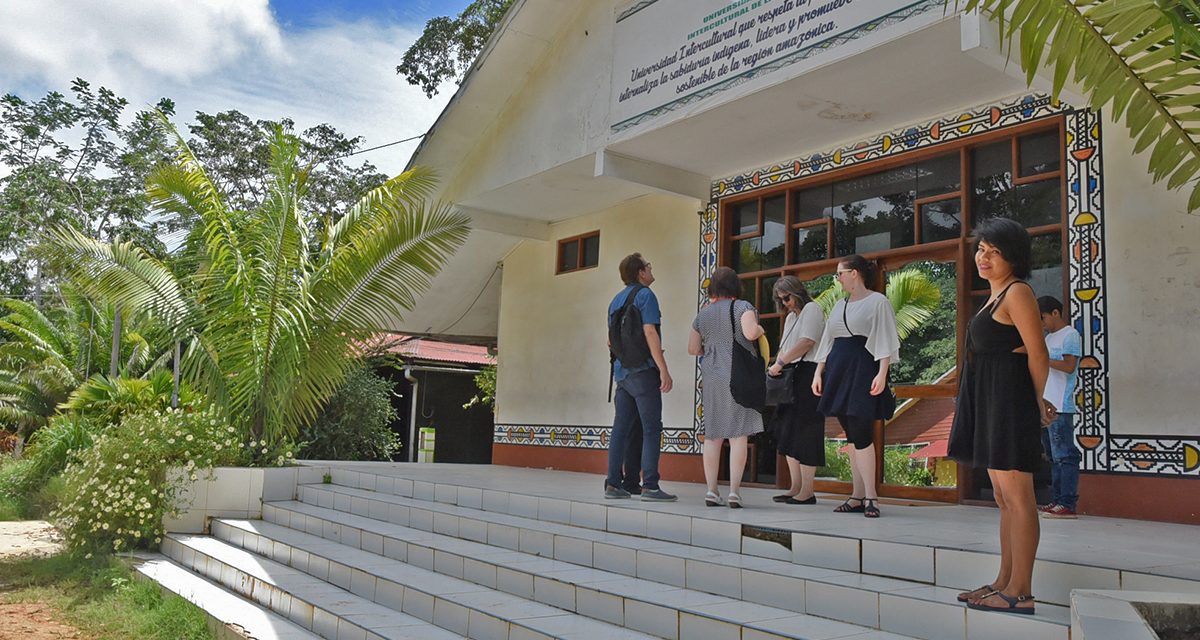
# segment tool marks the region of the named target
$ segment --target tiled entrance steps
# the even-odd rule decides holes
[[[1073,588],[1200,590],[1200,582],[1061,562],[1039,562],[1037,617],[969,611],[953,599],[958,590],[979,585],[995,567],[996,556],[982,552],[789,531],[734,522],[728,510],[588,499],[565,499],[455,484],[456,474],[447,469],[435,483],[404,477],[403,466],[380,471],[333,468],[332,484],[300,485],[296,501],[266,503],[262,521],[214,519],[210,537],[171,535],[162,549],[169,556],[326,638],[433,638],[463,635],[475,638],[731,638],[978,639],[1019,637],[1026,640],[1070,638],[1069,592]],[[764,522],[775,511],[746,509]],[[573,494],[548,486],[547,495]]]

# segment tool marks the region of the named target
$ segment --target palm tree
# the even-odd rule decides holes
[[[941,293],[938,285],[917,269],[911,268],[888,274],[885,294],[891,303],[896,319],[897,329],[900,339],[904,340],[932,317],[941,300]],[[831,286],[817,296],[815,300],[821,307],[827,318],[838,301],[846,296],[840,284],[835,280]]]
[[[12,299],[0,303],[8,312],[0,322],[0,422],[17,431],[18,451],[33,432],[46,425],[58,406],[88,373],[93,358],[101,364],[105,342],[103,327],[97,327],[95,320],[103,320],[103,316],[83,300],[72,296],[69,303],[43,310],[28,302]]]
[[[996,18],[1011,50],[1019,50],[1019,59],[1030,83],[1043,65],[1053,68],[1053,94],[1056,98],[1069,78],[1085,93],[1093,110],[1111,105],[1113,120],[1124,118],[1138,154],[1150,148],[1149,168],[1155,182],[1165,179],[1171,190],[1193,181],[1188,207],[1193,212],[1200,204],[1200,98],[1200,7],[1195,0],[966,0],[966,10],[980,10]]]
[[[314,237],[303,201],[310,167],[298,166],[299,139],[276,128],[271,139],[270,177],[261,204],[252,211],[232,211],[180,135],[163,116],[162,123],[174,135],[179,153],[176,161],[155,171],[148,181],[148,196],[159,214],[180,216],[195,223],[172,268],[128,242],[101,243],[68,226],[52,230],[47,247],[55,265],[83,290],[103,299],[124,301],[128,308],[154,316],[168,328],[174,340],[184,341],[183,374],[197,390],[228,411],[229,417],[252,437],[277,442],[294,437],[301,425],[312,419],[344,379],[354,361],[353,344],[383,330],[416,304],[416,297],[468,236],[467,219],[442,205],[426,206],[436,182],[430,170],[416,167],[366,194],[344,217]]]

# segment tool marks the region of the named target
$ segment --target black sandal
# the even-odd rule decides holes
[[[1005,612],[1026,615],[1035,615],[1035,607],[1018,607],[1017,605],[1022,602],[1033,601],[1034,595],[1029,595],[1009,596],[998,590],[990,593],[976,601],[968,601],[965,605],[969,608],[977,610]],[[992,596],[997,596],[1003,600],[1006,606],[994,606],[982,604],[982,600]]]
[[[865,517],[870,518],[878,518],[882,515],[877,505],[877,499],[864,499],[863,504],[863,512]]]
[[[956,598],[958,602],[968,602],[974,599],[985,597],[998,590],[990,584],[987,584],[972,590],[959,593]]]
[[[834,512],[839,513],[863,513],[865,509],[864,505],[865,498],[852,497],[848,498],[840,505],[834,509]],[[850,503],[851,499],[859,502],[858,506],[852,506]]]

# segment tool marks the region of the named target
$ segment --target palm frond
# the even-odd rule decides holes
[[[933,315],[941,300],[941,293],[937,284],[929,280],[924,273],[914,269],[907,269],[889,274],[886,293],[895,313],[897,330],[901,340],[906,339],[910,334],[923,326]]]
[[[368,192],[335,223],[329,227],[323,247],[323,253],[330,254],[338,247],[370,229],[377,213],[385,210],[399,208],[405,209],[418,207],[432,195],[437,182],[436,172],[430,168],[422,166],[416,166]]]
[[[1056,98],[1069,79],[1084,91],[1093,110],[1111,106],[1113,120],[1123,120],[1135,144],[1135,154],[1150,149],[1149,169],[1155,183],[1165,179],[1170,190],[1193,182],[1188,203],[1189,212],[1200,208],[1200,128],[1193,123],[1200,121],[1200,46],[1200,11],[1193,0],[1170,2],[1143,0],[967,0],[966,10],[978,9],[997,18],[1003,35],[1018,53],[1030,83],[1043,64],[1053,69],[1053,93]],[[1012,43],[1019,34],[1019,46]]]

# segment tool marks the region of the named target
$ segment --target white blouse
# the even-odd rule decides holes
[[[837,302],[830,314],[815,356],[817,362],[825,362],[835,339],[854,335],[867,337],[866,348],[876,361],[888,356],[890,363],[898,362],[900,342],[896,327],[894,311],[887,297],[879,292],[871,292],[861,300],[850,302],[846,299]]]
[[[802,339],[807,338],[815,344],[799,359],[791,362],[800,361],[815,362],[816,346],[821,340],[825,322],[823,312],[819,304],[810,301],[801,310],[799,314],[787,313],[783,328],[783,338],[780,344],[778,353],[783,354],[793,347]],[[790,364],[790,362],[784,362],[781,364]]]

